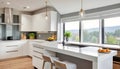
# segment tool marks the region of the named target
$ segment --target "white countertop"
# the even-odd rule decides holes
[[[98,49],[100,48],[96,47],[82,47],[82,48],[74,46],[64,46],[61,44],[57,44],[57,42],[53,41],[55,42],[47,42],[47,41],[42,43],[36,42],[32,43],[38,46],[42,47],[47,50],[50,50],[51,51],[60,53],[68,55],[75,57],[84,59],[97,62],[99,58],[100,59],[103,59],[108,56],[113,56],[117,55],[117,51],[111,50],[111,52],[107,54],[103,53],[98,53]]]
[[[114,45],[102,44],[89,43],[85,43],[77,42],[67,42],[69,45],[69,43],[72,44],[81,45],[93,47],[102,47],[115,49],[120,49],[120,46],[118,45]],[[4,43],[9,42],[22,41],[31,41],[40,42],[40,43],[46,40],[35,39],[31,40],[32,39],[26,39],[24,40],[13,40],[1,41],[0,42],[0,43],[4,42],[2,43],[6,42]]]

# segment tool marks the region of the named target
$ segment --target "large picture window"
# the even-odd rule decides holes
[[[120,42],[120,17],[113,17],[115,18],[110,18],[104,19],[104,43],[109,44],[119,44]]]
[[[113,17],[111,18],[100,19],[84,20],[80,21],[66,22],[65,22],[64,26],[65,24],[64,28],[64,32],[68,32],[67,31],[71,32],[72,35],[69,39],[69,41],[76,42],[90,43],[94,43],[98,44],[100,43],[105,44],[116,45],[120,45],[120,17]]]
[[[71,34],[71,38],[70,36],[69,41],[75,42],[79,42],[79,21],[74,21],[72,22],[65,22],[65,32],[70,32]]]
[[[86,43],[99,43],[99,33],[100,35],[99,30],[99,20],[84,20],[86,21],[82,21],[82,31],[83,31],[82,33],[83,37],[82,35],[83,40],[82,41]]]

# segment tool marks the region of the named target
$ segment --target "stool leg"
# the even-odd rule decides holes
[[[43,63],[42,69],[44,69],[45,61]]]
[[[34,69],[37,69],[35,66]]]
[[[51,69],[53,69],[53,63],[51,63]]]

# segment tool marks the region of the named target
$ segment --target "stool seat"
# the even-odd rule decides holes
[[[66,61],[61,61],[55,60],[54,63],[56,68],[59,69],[76,69],[77,65],[76,67],[76,64]]]
[[[72,63],[68,61],[64,61],[62,62],[66,64],[66,68],[69,69],[76,69],[76,64]]]

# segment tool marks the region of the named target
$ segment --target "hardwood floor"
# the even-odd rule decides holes
[[[0,69],[34,69],[32,65],[32,59],[29,57],[24,57],[22,58],[10,59],[8,60],[0,61]]]
[[[34,69],[34,67],[32,65],[32,59],[29,57],[24,57],[20,58],[17,58],[11,59],[0,61],[0,69]],[[115,64],[114,62],[113,69],[120,69],[120,65],[119,64]]]

